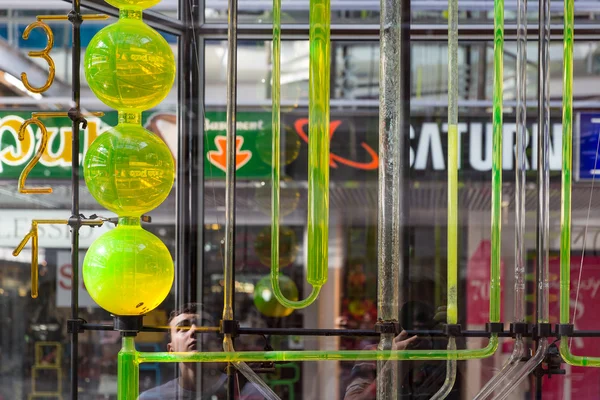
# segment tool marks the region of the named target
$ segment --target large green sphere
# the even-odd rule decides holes
[[[104,234],[92,243],[86,254],[83,265],[83,277],[87,290],[92,298],[99,306],[115,315],[140,315],[145,314],[159,306],[169,293],[174,279],[174,265],[169,251],[159,238],[144,230],[138,225],[124,225],[120,222],[117,228]]]
[[[168,146],[157,136],[146,130],[142,126],[133,124],[119,124],[114,128],[98,136],[94,141],[86,153],[83,164],[84,177],[88,188],[93,197],[104,207],[120,216],[139,216],[157,207],[166,199],[170,192],[174,181],[174,161]]]
[[[176,66],[173,53],[169,45],[163,37],[140,20],[126,18],[122,18],[116,23],[108,26],[99,31],[91,40],[86,51],[84,63],[85,76],[91,89],[100,100],[110,107],[120,111],[133,112],[139,112],[150,109],[160,103],[169,93],[173,85],[176,72]]]
[[[147,9],[157,4],[162,0],[104,0],[108,3],[117,8],[122,9]]]
[[[270,276],[265,276],[258,281],[254,289],[254,303],[258,310],[264,315],[268,317],[285,317],[290,315],[294,310],[281,305],[273,293]],[[285,297],[290,300],[294,301],[298,301],[298,290],[296,285],[292,279],[280,274],[279,279],[280,288]]]

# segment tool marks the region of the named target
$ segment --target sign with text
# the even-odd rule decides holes
[[[468,325],[484,325],[489,322],[490,300],[490,280],[491,272],[490,268],[491,262],[491,242],[488,240],[482,240],[475,251],[470,257],[467,266],[467,276],[466,274],[467,290],[466,304],[467,308],[467,316],[466,320]],[[504,282],[503,276],[504,264],[501,260],[500,270],[501,272],[501,281]],[[501,317],[503,314],[503,301],[501,301]],[[503,299],[503,284],[501,287],[501,299]]]
[[[71,256],[70,251],[57,251],[56,255],[57,265],[56,296],[56,307],[71,307],[71,294],[72,288],[71,283],[72,271]],[[80,250],[79,257],[79,302],[79,307],[89,307],[100,308],[93,300],[85,288],[82,273],[82,268],[85,252]]]
[[[576,164],[575,169],[576,179],[581,180],[595,179],[600,179],[600,162],[598,159],[600,156],[599,152],[600,136],[600,113],[580,113],[578,117],[579,127],[578,145],[575,150],[576,158],[575,157]]]
[[[32,219],[68,219],[71,215],[69,210],[0,210],[0,244],[5,247],[16,247],[31,229],[31,223]],[[38,225],[39,248],[63,248],[67,249],[71,247],[71,240],[70,227],[67,225]],[[113,228],[112,224],[107,223],[100,227],[95,227],[83,226],[80,230],[80,245],[83,249],[89,247],[94,240],[104,233]],[[86,216],[94,214],[105,215],[110,214],[106,211],[81,211]],[[26,249],[30,248],[31,244],[27,244]]]
[[[332,180],[376,180],[379,161],[379,117],[374,110],[362,115],[332,112],[330,122],[330,174]],[[271,174],[271,113],[263,111],[251,112],[241,111],[237,113],[236,171],[239,179],[268,179]],[[413,175],[421,179],[444,178],[447,164],[447,124],[443,118],[413,117],[411,121],[408,155]],[[19,127],[31,114],[23,112],[0,112],[0,179],[17,179],[25,166],[33,156],[40,143],[40,128],[32,124],[26,129],[25,140],[19,141],[17,135]],[[458,125],[459,141],[459,168],[462,177],[487,175],[492,169],[492,122],[482,117],[463,117]],[[28,176],[34,179],[70,179],[72,133],[69,118],[49,118],[43,120],[49,132],[48,149]],[[309,130],[306,111],[297,110],[282,114],[281,137],[283,174],[294,179],[305,180],[307,175]],[[204,116],[204,169],[206,178],[222,179],[225,175],[226,157],[226,113],[221,111],[207,111]],[[177,115],[171,112],[143,113],[142,123],[149,130],[157,135],[168,145],[174,158],[177,158],[178,144]],[[103,118],[90,118],[87,128],[81,132],[80,158],[82,158],[95,138],[116,124],[117,112],[108,112]],[[507,117],[503,126],[503,170],[515,171],[516,124]],[[592,171],[590,150],[597,141],[598,133],[587,135],[597,117],[583,113],[580,124],[585,135],[581,142],[580,167]],[[551,171],[561,171],[562,128],[560,122],[553,122],[551,126],[549,160]],[[537,124],[528,125],[527,170],[535,170],[537,163]]]

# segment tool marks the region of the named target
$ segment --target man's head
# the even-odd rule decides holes
[[[208,313],[204,312],[201,305],[196,303],[191,303],[185,305],[181,308],[172,312],[169,318],[168,324],[170,328],[169,335],[169,342],[166,349],[170,352],[182,352],[197,351],[200,346],[197,340],[202,338],[196,336],[196,328],[203,326],[214,326],[214,320]],[[204,348],[208,343],[204,341]]]

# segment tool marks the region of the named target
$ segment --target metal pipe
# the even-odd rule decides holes
[[[70,18],[73,39],[72,52],[72,109],[75,114],[71,115],[72,123],[72,137],[71,188],[72,192],[71,203],[71,220],[75,222],[71,224],[71,264],[72,268],[71,285],[71,320],[75,321],[79,319],[78,315],[79,301],[78,295],[79,281],[79,230],[80,226],[79,207],[79,181],[80,147],[79,143],[80,129],[80,93],[81,89],[80,80],[81,47],[80,28],[82,22],[80,0],[73,0]],[[78,396],[78,328],[73,328],[71,332],[71,363],[70,367],[71,399],[77,400]]]
[[[398,3],[403,0],[381,0],[380,29],[380,63],[379,72],[380,78],[379,117],[380,123],[379,142],[378,217],[378,321],[385,323],[397,322],[399,315],[399,272],[402,262],[400,251],[401,247],[400,237],[401,223],[400,205],[401,201],[400,178],[402,163],[400,126],[403,117],[401,105],[401,88],[398,80],[401,76],[400,46],[401,42],[401,8]],[[377,362],[377,400],[395,399],[398,394],[398,363],[381,360]],[[377,350],[392,350],[395,333],[382,333]]]
[[[228,0],[229,7],[228,16],[229,20],[228,37],[227,93],[227,128],[226,157],[225,218],[224,291],[223,320],[234,320],[234,315],[234,283],[235,217],[235,187],[236,165],[236,136],[237,68],[237,38],[238,0]],[[247,365],[243,362],[233,362],[232,364],[269,400],[280,400],[268,385]],[[228,333],[223,338],[223,352],[235,352],[232,335]],[[228,373],[228,398],[232,399],[231,395],[235,374]]]

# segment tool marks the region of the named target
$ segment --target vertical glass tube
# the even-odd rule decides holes
[[[564,7],[564,42],[563,101],[562,124],[563,128],[562,151],[562,183],[561,206],[561,230],[560,253],[560,324],[568,324],[570,320],[570,273],[571,239],[571,204],[572,182],[572,109],[573,61],[574,8],[574,0],[565,0]]]
[[[330,158],[329,145],[330,141],[329,132],[330,61],[330,0],[310,0],[310,18],[309,39],[310,43],[309,60],[309,139],[308,170],[308,184],[312,189],[308,194],[308,221],[307,225],[308,235],[314,239],[308,249],[308,260],[313,261],[307,271],[307,280],[311,285],[320,287],[326,283],[328,268],[328,238],[329,216],[329,166]]]
[[[539,137],[538,144],[538,182],[537,243],[537,324],[549,322],[549,226],[549,143],[550,139],[549,126],[550,113],[549,104],[549,54],[550,32],[550,0],[539,0],[540,15],[539,20],[539,33],[538,106],[538,133]],[[520,368],[516,369],[495,399],[504,399],[542,362],[549,346],[547,338],[541,338],[538,342],[537,353]]]
[[[447,284],[448,288],[447,320],[448,324],[457,324],[457,242],[458,206],[457,196],[458,186],[458,92],[458,0],[448,0],[448,6],[448,199],[447,226],[448,232],[447,245],[448,271]]]
[[[281,304],[289,308],[305,308],[317,299],[321,287],[327,282],[328,266],[329,189],[329,114],[330,68],[330,0],[310,0],[309,108],[308,203],[308,219],[307,223],[308,235],[307,282],[312,285],[312,291],[308,298],[298,301],[292,301],[284,297],[279,284],[279,213],[280,191],[280,64],[281,42],[281,0],[273,0],[273,61],[272,94],[272,208],[271,235],[271,279],[274,295]]]
[[[380,29],[380,98],[379,114],[380,121],[379,146],[378,229],[378,320],[385,322],[397,321],[399,313],[399,269],[402,263],[400,251],[401,246],[400,239],[400,200],[401,146],[401,127],[402,115],[400,86],[401,68],[400,62],[401,28],[401,11],[400,0],[381,0]],[[377,400],[396,399],[398,392],[398,366],[396,362],[377,361]],[[392,350],[394,334],[387,333],[381,335],[378,350]]]
[[[492,184],[491,247],[492,251],[491,260],[490,305],[490,322],[500,322],[500,263],[502,219],[501,215],[502,199],[502,167],[503,91],[503,60],[504,38],[504,0],[496,0],[494,4],[494,75],[493,98],[493,143],[492,166]]]
[[[514,322],[524,322],[524,316],[525,300],[524,296],[525,286],[524,275],[525,271],[524,248],[525,218],[526,146],[527,142],[526,115],[527,58],[526,54],[527,36],[527,0],[518,0],[517,5],[518,10],[517,19],[517,114],[517,168],[515,180],[516,189],[515,196],[515,228],[516,240],[514,278]],[[480,391],[476,396],[474,400],[481,400],[487,398],[490,394],[510,377],[512,373],[519,365],[526,351],[522,335],[516,335],[515,341],[511,355],[502,368]],[[499,23],[504,21],[495,21]]]
[[[137,359],[137,354],[135,347],[134,337],[126,336],[122,338],[122,347],[118,355],[118,400],[137,400],[139,392],[139,365]]]
[[[446,362],[446,377],[444,382],[441,388],[432,396],[430,400],[442,400],[446,398],[450,393],[454,385],[456,380],[457,370],[457,362],[455,358],[449,358]],[[449,337],[448,350],[456,350],[456,341],[454,337]]]

